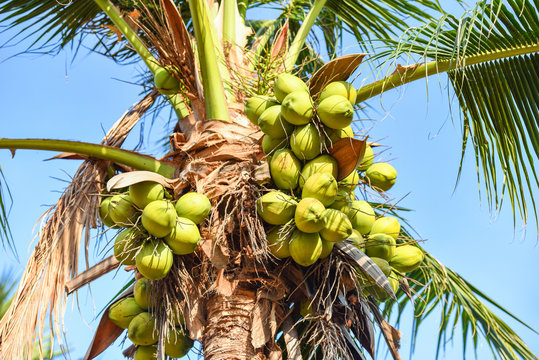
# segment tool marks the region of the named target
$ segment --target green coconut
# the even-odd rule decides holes
[[[321,100],[317,108],[317,115],[324,125],[333,129],[341,129],[345,128],[351,124],[354,114],[352,105],[348,99],[339,95],[333,95]]]
[[[372,227],[375,222],[375,213],[373,209],[368,202],[361,200],[355,200],[351,202],[350,210],[347,213],[354,229],[358,230],[361,234],[365,235],[370,232]],[[379,233],[380,231],[375,232]]]
[[[351,126],[348,126],[342,129],[336,129],[326,128],[325,130],[327,135],[328,135],[326,143],[327,147],[329,147],[334,143],[344,138],[353,138],[354,134],[353,130]]]
[[[108,207],[112,197],[108,196],[103,198],[100,204],[99,212],[100,214],[100,218],[103,224],[108,227],[116,227],[115,223],[110,216],[109,213]]]
[[[327,241],[322,238],[321,237],[322,245],[322,251],[319,258],[322,259],[323,259],[329,256],[331,253],[333,249],[335,243],[333,242]]]
[[[165,200],[156,200],[148,204],[144,209],[141,217],[143,226],[148,232],[150,234],[156,237],[161,238],[169,234],[175,226],[176,218],[176,211],[173,204],[169,201]]]
[[[347,191],[343,189],[339,189],[335,198],[335,200],[330,206],[330,208],[338,210],[346,214],[348,214],[349,211],[352,205],[352,201],[353,201],[351,194]]]
[[[353,229],[351,234],[348,238],[347,240],[351,242],[355,247],[362,251],[366,250],[365,249],[365,241],[362,235],[358,230],[354,229]]]
[[[181,87],[180,83],[173,75],[175,68],[172,66],[168,66],[166,67],[162,67],[157,70],[154,75],[154,82],[156,87],[162,95],[173,95],[179,92]]]
[[[272,157],[270,164],[270,169],[272,180],[279,189],[286,190],[294,190],[298,185],[301,169],[301,162],[296,157],[290,149],[281,149],[276,151]]]
[[[244,110],[245,114],[248,118],[253,124],[258,125],[258,119],[261,114],[267,109],[272,106],[279,105],[276,99],[272,97],[261,95],[255,95],[255,96],[248,98],[244,106]]]
[[[326,173],[315,173],[308,178],[303,187],[302,192],[302,198],[314,198],[318,200],[325,206],[329,206],[335,201],[338,190],[338,186],[336,181],[332,174]]]
[[[196,224],[188,218],[178,217],[176,219],[176,223],[171,233],[164,238],[165,242],[167,243],[174,254],[183,255],[193,253],[196,249],[200,241],[201,237],[199,230]]]
[[[311,160],[320,155],[321,151],[321,144],[320,135],[315,125],[311,123],[303,126],[299,126],[293,131],[290,142],[290,146],[292,150],[299,160]]]
[[[135,282],[134,291],[134,298],[138,305],[142,308],[146,310],[150,307],[151,285],[151,281],[146,278],[140,278]]]
[[[283,100],[281,106],[281,114],[284,119],[290,123],[294,125],[303,125],[308,124],[313,116],[313,104],[309,93],[302,90],[289,93]]]
[[[208,198],[203,194],[195,192],[188,192],[180,197],[176,202],[175,207],[176,212],[177,216],[189,219],[195,223],[195,224],[199,224],[203,222],[209,214],[211,210],[211,204]]]
[[[324,99],[334,95],[339,95],[344,97],[348,99],[351,104],[355,104],[357,95],[357,93],[353,86],[349,83],[344,81],[336,81],[332,82],[325,86],[320,94],[319,101],[324,100]]]
[[[133,203],[140,209],[142,209],[151,202],[157,200],[163,200],[165,191],[162,185],[158,183],[150,181],[144,181],[139,183],[133,184],[129,186],[129,195]]]
[[[322,241],[319,233],[306,233],[296,230],[293,234],[290,240],[289,247],[290,255],[296,263],[302,266],[307,266],[311,265],[318,260],[322,251]]]
[[[115,224],[121,227],[125,227],[134,225],[139,215],[139,213],[135,208],[131,199],[128,194],[119,194],[111,197],[108,207],[108,213],[109,217],[113,220]]]
[[[287,138],[274,138],[268,135],[264,135],[262,139],[262,143],[261,144],[263,152],[268,155],[271,154],[277,150],[285,148],[288,146],[288,142]]]
[[[296,208],[295,215],[295,219],[296,227],[301,231],[307,233],[312,233],[319,232],[325,226],[323,215],[326,209],[322,203],[318,200],[314,198],[304,197],[298,204]]]
[[[295,91],[303,91],[309,94],[309,89],[306,83],[298,77],[287,73],[281,73],[275,80],[273,89],[275,96],[280,103],[282,103],[286,96],[291,93]]]
[[[151,280],[159,280],[165,277],[171,269],[173,260],[173,252],[160,240],[154,240],[146,243],[139,252],[136,257],[136,262],[137,270],[145,277]]]
[[[289,247],[289,241],[291,233],[286,230],[283,226],[276,226],[271,229],[269,233],[267,233],[266,238],[268,242],[268,247],[271,253],[277,258],[282,259],[286,258],[290,256]]]
[[[363,171],[367,170],[373,163],[374,155],[374,153],[371,146],[367,144],[366,145],[365,152],[362,160],[357,168],[358,170]]]
[[[305,318],[306,317],[313,314],[314,312],[312,306],[313,302],[313,298],[308,298],[306,299],[301,301],[300,304],[300,315]]]
[[[390,265],[396,270],[402,273],[407,273],[413,271],[418,268],[424,259],[424,253],[419,247],[412,245],[401,245],[396,248],[394,253],[390,261]]]
[[[372,260],[374,263],[384,275],[384,276],[388,277],[391,272],[391,268],[387,260],[381,258],[375,257],[371,257],[370,260]],[[367,276],[364,272],[357,268],[356,269],[358,273],[357,279],[360,285],[363,286],[370,286],[374,285],[374,280],[373,280]]]
[[[375,163],[369,166],[366,171],[365,175],[370,186],[375,189],[383,191],[387,191],[392,188],[395,183],[397,177],[397,173],[394,167],[387,163]]]
[[[295,127],[282,118],[281,113],[281,108],[280,104],[275,106],[272,106],[267,109],[260,115],[258,120],[258,124],[261,130],[264,134],[269,135],[275,138],[282,138],[286,137],[291,134]]]
[[[146,346],[154,344],[158,341],[158,333],[156,325],[156,319],[147,312],[142,312],[134,317],[131,321],[128,328],[128,338],[136,345],[142,346]]]
[[[380,217],[374,221],[370,230],[370,233],[374,234],[381,233],[386,234],[391,236],[395,239],[397,238],[400,232],[401,227],[399,222],[397,218],[391,217],[385,216],[387,217]]]
[[[387,261],[391,259],[394,254],[396,246],[396,243],[394,238],[386,234],[372,234],[368,236],[365,246],[366,251],[364,252],[370,257],[376,257],[381,258]]]
[[[279,191],[270,191],[257,199],[257,211],[264,221],[273,225],[281,225],[286,223],[291,220],[294,216],[297,204],[297,203],[291,196]]]
[[[327,241],[336,242],[344,241],[352,235],[353,229],[349,219],[346,214],[334,209],[327,209],[324,213],[324,228],[320,232],[321,236]]]
[[[142,234],[135,228],[127,228],[121,232],[116,236],[113,248],[114,255],[117,260],[123,265],[135,265],[135,257],[138,251],[142,244]]]
[[[193,341],[183,333],[182,329],[176,328],[170,329],[168,338],[165,342],[165,354],[172,358],[180,358],[186,355],[193,346]]]
[[[307,162],[302,169],[301,174],[299,181],[299,186],[302,187],[307,179],[312,175],[316,173],[327,173],[332,175],[336,179],[338,176],[338,164],[336,160],[330,155],[325,154],[317,157]]]
[[[185,320],[183,314],[179,310],[178,308],[174,308],[169,312],[167,313],[167,317],[170,324],[175,327],[180,326],[185,326]]]
[[[349,192],[353,192],[359,183],[359,173],[355,170],[350,173],[350,174],[340,181],[339,182],[339,187]]]
[[[157,359],[157,346],[155,345],[152,345],[148,346],[138,346],[134,354],[134,360],[153,360]]]
[[[128,328],[129,325],[133,318],[146,310],[139,306],[134,297],[127,297],[118,301],[111,305],[108,311],[108,316],[111,321],[118,326],[124,329]]]
[[[157,359],[157,346],[155,345],[151,345],[149,346],[138,346],[135,352],[134,356],[134,360],[153,360]]]

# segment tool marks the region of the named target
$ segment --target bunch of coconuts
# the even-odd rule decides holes
[[[307,84],[297,77],[290,74],[281,74],[276,78],[273,88],[274,97],[259,95],[249,98],[245,105],[245,115],[263,131],[262,148],[269,163],[271,177],[276,189],[270,190],[257,200],[257,212],[265,222],[273,226],[268,230],[267,237],[269,248],[272,254],[281,259],[290,257],[301,266],[308,266],[330,254],[336,242],[349,241],[373,258],[377,258],[389,264],[396,252],[396,237],[401,229],[397,219],[387,217],[377,218],[370,204],[355,197],[354,190],[361,179],[377,191],[387,191],[394,185],[397,173],[389,163],[373,163],[374,155],[372,148],[367,144],[363,160],[351,174],[337,182],[338,163],[327,151],[335,141],[354,136],[351,124],[356,96],[356,92],[352,85],[343,81],[331,82],[323,88],[318,98],[313,101]],[[423,258],[423,254],[404,252],[395,259],[397,273],[403,273],[402,263],[412,263],[417,267]],[[395,221],[399,228],[395,232]],[[406,245],[415,249],[420,249],[412,245]],[[367,280],[362,281],[366,288]]]
[[[151,281],[159,280],[165,277],[171,269],[174,255],[185,255],[194,252],[201,240],[198,225],[205,220],[211,210],[211,203],[205,195],[194,192],[189,192],[183,195],[175,202],[170,200],[172,197],[161,184],[149,180],[130,185],[127,192],[104,197],[100,205],[100,216],[104,225],[113,228],[124,228],[116,237],[114,243],[114,256],[123,265],[135,265],[141,276],[137,281],[134,288],[134,296],[121,299],[109,308],[109,319],[120,327],[128,330],[128,337],[138,347],[135,354],[135,360],[152,359],[158,348],[154,345],[158,339],[154,316],[149,312]],[[172,358],[180,357],[189,351],[193,342],[183,334],[181,328],[175,327],[169,330],[170,335],[166,341],[165,353]],[[180,326],[182,319],[176,319],[170,322]]]

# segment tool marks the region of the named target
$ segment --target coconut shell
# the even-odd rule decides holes
[[[351,124],[354,115],[353,106],[347,98],[339,95],[333,95],[321,100],[317,108],[317,114],[322,123],[326,126],[333,129],[341,129],[345,128]]]
[[[424,259],[425,254],[419,247],[412,245],[401,245],[396,248],[394,253],[390,261],[390,265],[396,270],[402,273],[407,273],[413,271],[418,268]]]
[[[309,94],[309,89],[306,83],[298,77],[291,74],[285,73],[281,73],[276,79],[274,83],[273,91],[278,101],[282,103],[286,96],[291,93],[295,91],[303,91]]]
[[[133,318],[130,323],[128,329],[128,337],[134,344],[142,346],[146,346],[154,344],[158,341],[158,331],[156,331],[156,319],[147,312],[142,312]]]
[[[397,173],[394,167],[387,163],[376,163],[369,166],[366,170],[365,175],[370,186],[377,190],[382,191],[387,191],[391,189],[395,183],[397,177]]]
[[[326,210],[324,206],[318,199],[312,198],[307,197],[302,199],[298,204],[296,208],[295,215],[295,219],[296,227],[301,231],[307,233],[312,233],[319,232],[323,228],[325,224],[323,215]]]
[[[336,242],[344,241],[352,235],[353,229],[349,219],[346,214],[334,209],[327,209],[324,213],[324,222],[325,220],[324,228],[320,232],[321,236],[327,241]]]
[[[290,255],[296,263],[302,266],[309,266],[316,262],[322,252],[322,241],[319,233],[304,233],[298,230],[296,230],[292,236],[289,246]]]
[[[303,125],[308,124],[313,116],[313,104],[309,93],[302,90],[289,93],[283,100],[281,106],[281,114],[284,119],[288,122],[294,125]]]
[[[294,190],[298,185],[300,175],[302,166],[300,161],[296,157],[290,149],[281,149],[276,151],[272,157],[270,164],[270,169],[272,180],[279,189],[286,190]]]
[[[260,197],[257,201],[257,211],[264,221],[273,225],[281,225],[286,223],[291,220],[294,216],[297,204],[297,203],[291,196],[279,191],[270,191]]]

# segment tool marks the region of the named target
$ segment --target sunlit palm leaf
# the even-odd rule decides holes
[[[12,201],[11,196],[9,189],[6,184],[5,177],[0,166],[0,242],[4,245],[8,245],[15,254],[16,250],[14,245],[11,231],[9,225],[8,220],[8,216],[7,201]],[[2,290],[0,287],[0,295],[2,294]],[[1,302],[1,296],[0,299]]]
[[[391,45],[392,49],[377,56],[394,60],[404,55],[408,56],[419,55],[426,61],[435,59],[434,65],[443,71],[449,70],[449,76],[463,113],[463,135],[462,158],[469,142],[473,146],[478,167],[478,179],[482,173],[489,204],[497,209],[501,206],[504,195],[509,197],[515,215],[519,213],[523,221],[527,220],[528,212],[527,199],[531,199],[534,215],[537,220],[537,213],[532,191],[539,183],[533,164],[539,157],[539,134],[536,121],[539,113],[539,71],[537,66],[539,59],[539,15],[536,1],[512,0],[506,2],[507,6],[500,0],[496,0],[491,3],[479,2],[475,9],[465,14],[461,19],[451,16],[446,16],[423,27],[410,29],[405,36]]]

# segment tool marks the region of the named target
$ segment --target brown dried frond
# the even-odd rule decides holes
[[[103,189],[108,163],[90,158],[81,164],[73,179],[56,204],[43,215],[44,224],[38,234],[39,240],[29,260],[12,303],[5,315],[0,322],[0,359],[19,359],[32,358],[32,348],[36,342],[41,346],[43,342],[43,335],[47,314],[52,332],[62,348],[63,316],[67,299],[65,288],[67,281],[78,274],[79,252],[83,238],[86,256],[90,241],[90,230],[97,226],[100,198],[99,194]],[[129,132],[146,110],[150,107],[157,96],[153,91],[127,112],[114,125],[104,138],[102,144],[120,146]]]

